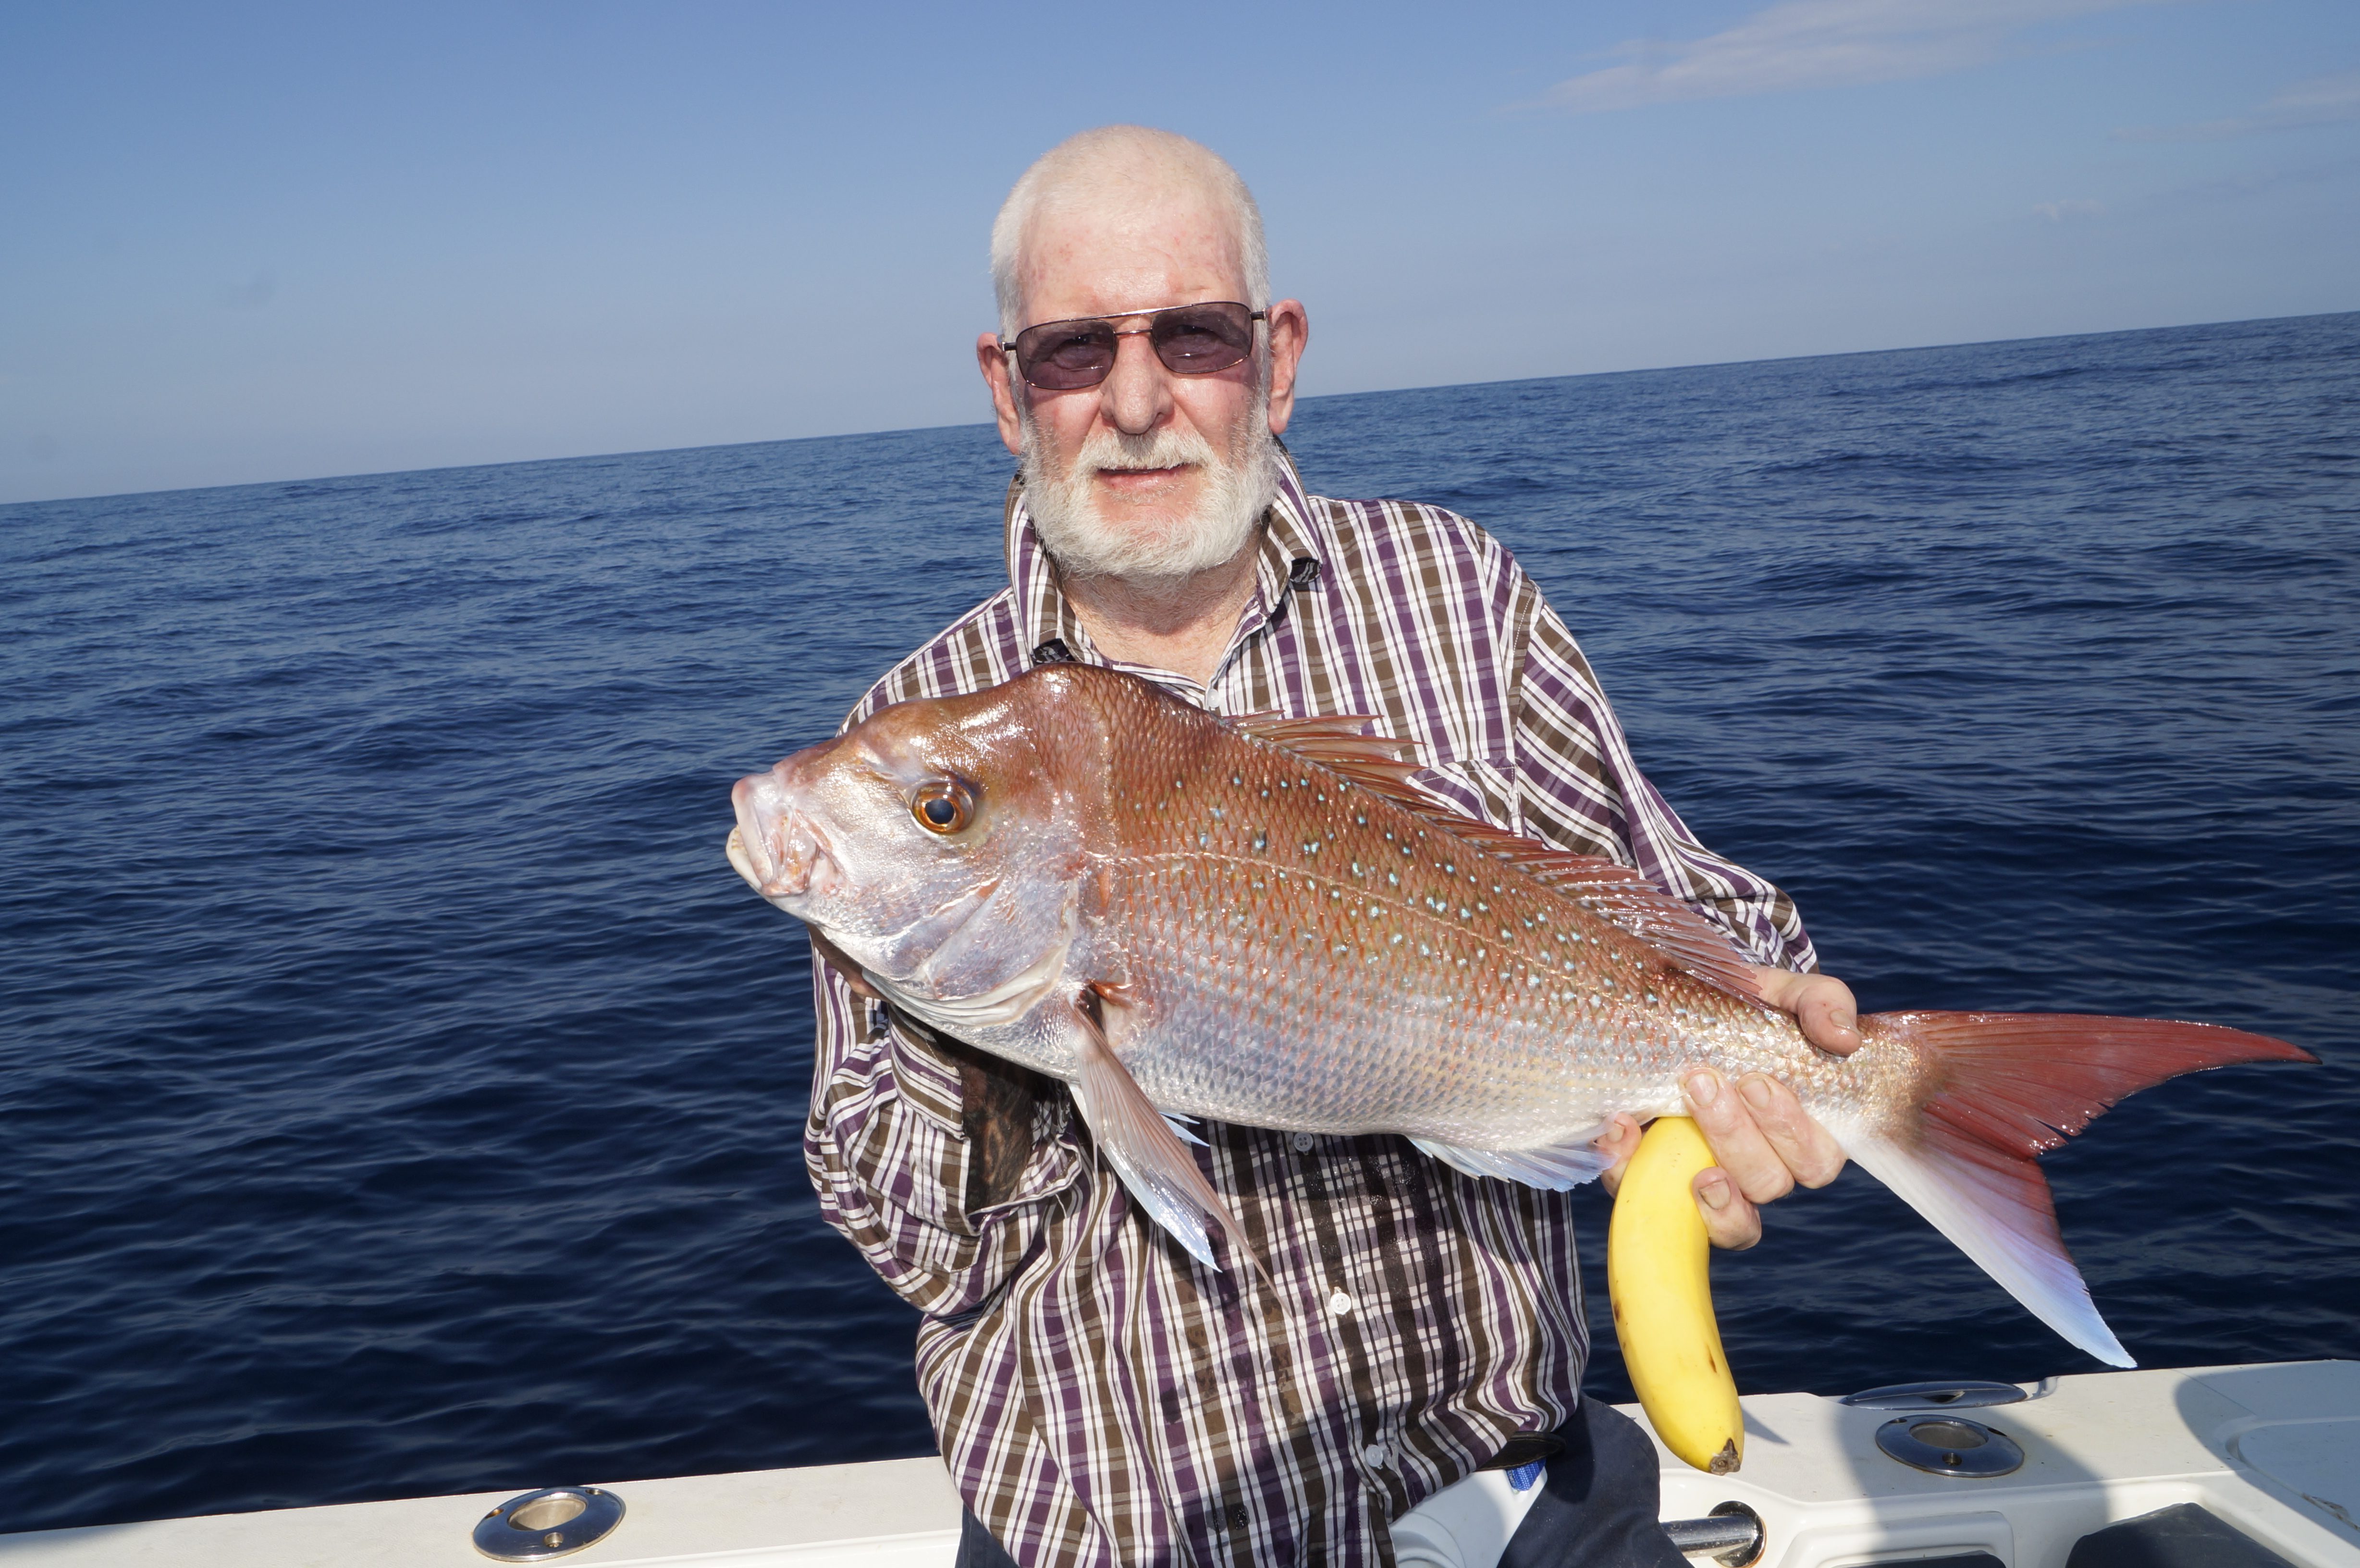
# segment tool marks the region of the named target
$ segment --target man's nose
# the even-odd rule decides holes
[[[1138,332],[1117,338],[1115,363],[1101,387],[1101,416],[1124,434],[1142,435],[1156,428],[1172,403],[1166,371],[1156,355],[1145,332]]]

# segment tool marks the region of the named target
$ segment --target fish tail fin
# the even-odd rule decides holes
[[[1901,1040],[1917,1048],[1928,1063],[1919,1103],[1896,1125],[1840,1132],[1849,1154],[1984,1269],[2042,1322],[2101,1361],[2124,1367],[2135,1364],[2101,1317],[2060,1237],[2049,1188],[2036,1160],[2129,1094],[2189,1072],[2244,1062],[2318,1060],[2305,1051],[2275,1039],[2205,1024],[2076,1015],[1913,1012],[1874,1015],[1860,1019],[1863,1037]]]

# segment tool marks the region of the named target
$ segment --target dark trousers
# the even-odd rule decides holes
[[[1602,1401],[1585,1398],[1574,1414],[1556,1433],[1567,1444],[1564,1452],[1547,1462],[1541,1492],[1520,1524],[1501,1560],[1500,1568],[1684,1568],[1687,1563],[1660,1525],[1659,1465],[1655,1448],[1637,1423]]]
[[[1660,1527],[1658,1470],[1655,1449],[1636,1423],[1600,1400],[1586,1399],[1557,1434],[1566,1450],[1547,1463],[1541,1490],[1501,1558],[1500,1568],[1684,1568],[1688,1564]],[[1018,1568],[1012,1558],[970,1512],[965,1519],[956,1568]]]

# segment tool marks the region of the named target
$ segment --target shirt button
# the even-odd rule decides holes
[[[1317,1141],[1314,1135],[1305,1132],[1295,1132],[1292,1138],[1293,1147],[1299,1152],[1309,1152],[1315,1149]]]
[[[1389,1459],[1389,1452],[1382,1444],[1372,1443],[1361,1449],[1360,1457],[1370,1469],[1383,1469]]]
[[[1328,1299],[1328,1305],[1332,1314],[1339,1317],[1350,1313],[1354,1307],[1353,1299],[1347,1293],[1339,1289],[1334,1291]]]

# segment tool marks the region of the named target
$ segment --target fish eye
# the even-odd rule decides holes
[[[965,780],[954,777],[926,781],[914,791],[911,804],[912,813],[921,827],[943,837],[961,832],[972,822],[974,812],[974,792]]]

